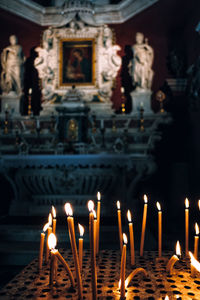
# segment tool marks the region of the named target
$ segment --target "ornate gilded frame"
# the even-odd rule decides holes
[[[70,38],[59,39],[59,86],[64,87],[70,86],[73,84],[80,86],[86,86],[95,85],[95,72],[96,68],[95,61],[96,61],[95,56],[95,39],[93,38],[74,38],[68,39]],[[91,74],[90,73],[91,80],[87,81],[73,80],[74,79],[68,80],[64,80],[63,72],[65,65],[64,67],[64,62],[66,59],[64,51],[65,52],[66,52],[66,48],[70,48],[69,49],[67,53],[68,57],[70,54],[70,52],[74,51],[75,48],[83,50],[87,48],[87,52],[91,52],[91,54],[89,58],[87,56],[87,59],[91,65],[91,70],[89,70]]]

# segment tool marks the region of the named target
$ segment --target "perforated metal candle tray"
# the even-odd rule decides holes
[[[141,272],[133,278],[126,290],[126,299],[164,299],[167,294],[170,299],[181,299],[185,300],[189,299],[200,300],[200,273],[197,273],[196,278],[192,278],[190,272],[190,261],[184,259],[179,261],[175,265],[174,275],[167,274],[166,269],[166,261],[157,261],[157,252],[145,252],[142,258],[136,255],[136,265],[131,268],[129,253],[127,253],[126,277],[130,274],[132,270],[138,267],[144,268],[149,273],[146,278]],[[71,289],[69,277],[62,265],[58,263],[57,277],[57,281],[53,287],[49,287],[49,265],[44,265],[42,271],[38,274],[38,260],[36,259],[31,263],[19,274],[0,291],[0,299],[4,300],[29,299],[78,299],[77,287]],[[113,250],[102,250],[97,260],[97,282],[98,300],[120,299],[120,291],[118,287],[119,283],[120,269],[120,252]],[[82,275],[84,299],[92,299],[90,260],[89,250],[85,250],[83,258],[83,268]],[[69,264],[75,277],[73,258],[70,250],[65,251],[60,251]],[[169,252],[164,252],[163,257],[169,259],[173,253]]]

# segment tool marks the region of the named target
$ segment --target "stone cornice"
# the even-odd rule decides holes
[[[66,15],[62,13],[62,9],[58,7],[43,7],[30,0],[9,0],[11,1],[4,0],[0,0],[0,8],[1,8],[14,14],[29,20],[39,25],[44,26],[60,26],[61,22],[63,24],[65,23]],[[95,5],[94,10],[94,19],[97,24],[113,24],[122,23],[126,21],[135,15],[154,4],[160,0],[122,0],[119,4],[115,5],[105,5],[103,6],[99,5]]]

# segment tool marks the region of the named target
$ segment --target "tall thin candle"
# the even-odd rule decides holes
[[[142,228],[141,235],[140,250],[140,256],[143,256],[144,246],[145,233],[146,227],[147,211],[148,204],[146,203],[148,203],[148,199],[146,195],[144,195],[144,206],[143,213]]]
[[[100,228],[100,219],[101,203],[101,193],[99,192],[97,192],[97,229],[96,233],[97,231],[96,244],[96,254],[100,253],[99,252],[99,244]]]
[[[156,204],[158,211],[158,253],[159,259],[162,255],[162,215],[161,206],[159,202],[156,203]]]
[[[79,231],[80,235],[79,242],[79,259],[80,271],[82,271],[82,267],[83,251],[83,241],[84,227],[80,224],[78,224]]]
[[[52,224],[52,217],[51,213],[49,213],[48,220],[49,228],[48,226],[47,231],[46,246],[46,253],[45,262],[48,263],[49,257],[49,253],[48,238],[49,236],[52,232],[52,226],[51,228]]]
[[[52,206],[52,213],[53,219],[52,223],[53,221],[52,227],[52,231],[55,235],[56,233],[56,211],[54,206]]]
[[[125,233],[123,233],[123,242],[124,242],[122,251],[121,262],[121,299],[124,299],[125,297],[125,281],[126,265],[126,251],[127,237]]]
[[[122,228],[121,216],[120,201],[117,201],[117,207],[118,223],[119,238],[120,246],[120,250],[122,254],[123,243]]]
[[[91,241],[90,242],[90,246],[91,264],[92,284],[92,299],[95,300],[97,299],[97,278],[96,263],[95,246],[95,242],[94,238],[95,234],[94,223],[94,212],[93,207],[94,209],[94,205],[93,201],[90,200],[88,203],[89,215],[90,237]]]
[[[194,239],[194,255],[195,259],[199,260],[198,259],[198,253],[199,237],[199,227],[197,223],[195,223],[195,234],[196,232]],[[195,270],[193,266],[191,264],[191,275],[194,276],[195,276]]]
[[[52,286],[56,272],[55,267],[56,269],[57,265],[56,261],[59,260],[67,272],[69,276],[72,287],[76,286],[75,285],[75,283],[73,275],[69,266],[65,260],[62,256],[56,248],[55,250],[56,243],[57,245],[57,240],[56,236],[52,233],[51,233],[48,239],[48,245],[51,250],[51,261],[52,259],[50,266],[50,283]]]
[[[70,241],[73,255],[75,267],[77,283],[78,285],[78,290],[79,298],[82,299],[83,299],[83,291],[82,280],[80,270],[78,254],[77,249],[75,236],[74,221],[73,216],[73,212],[70,204],[66,202],[65,206],[65,210],[68,217],[67,218],[68,225],[69,231]]]
[[[130,247],[131,261],[131,265],[134,265],[135,263],[135,256],[134,241],[134,236],[133,227],[132,218],[130,210],[127,211],[127,216],[129,224],[129,229],[130,243]]]
[[[41,233],[40,244],[39,256],[38,261],[38,270],[40,271],[42,269],[43,257],[44,245],[45,233],[48,227],[49,227],[49,223],[46,223],[43,228],[43,232]]]
[[[189,201],[187,197],[185,200],[185,254],[188,255],[189,243]]]

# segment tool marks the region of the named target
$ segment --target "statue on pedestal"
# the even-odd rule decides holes
[[[9,39],[10,43],[9,47],[4,48],[1,55],[1,63],[2,67],[1,80],[1,85],[3,92],[7,94],[11,92],[15,92],[16,94],[21,95],[22,93],[23,87],[23,83],[24,61],[24,56],[22,48],[18,43],[17,37],[15,35],[11,35]]]
[[[131,74],[133,81],[133,85],[137,87],[135,88],[138,90],[151,90],[152,83],[153,77],[154,71],[153,73],[152,67],[154,56],[154,52],[151,46],[148,45],[148,39],[145,38],[145,42],[144,40],[144,36],[143,34],[138,32],[136,35],[136,42],[137,43],[132,46],[133,54],[133,59],[130,63],[129,68],[130,66],[130,76]]]
[[[133,84],[135,88],[131,93],[132,101],[132,113],[139,111],[142,105],[145,113],[152,113],[151,106],[151,89],[154,72],[153,73],[152,67],[154,56],[154,52],[151,46],[149,46],[148,41],[144,36],[143,34],[138,32],[136,35],[136,44],[132,45],[133,54],[133,58],[129,65],[129,71],[132,78]]]

